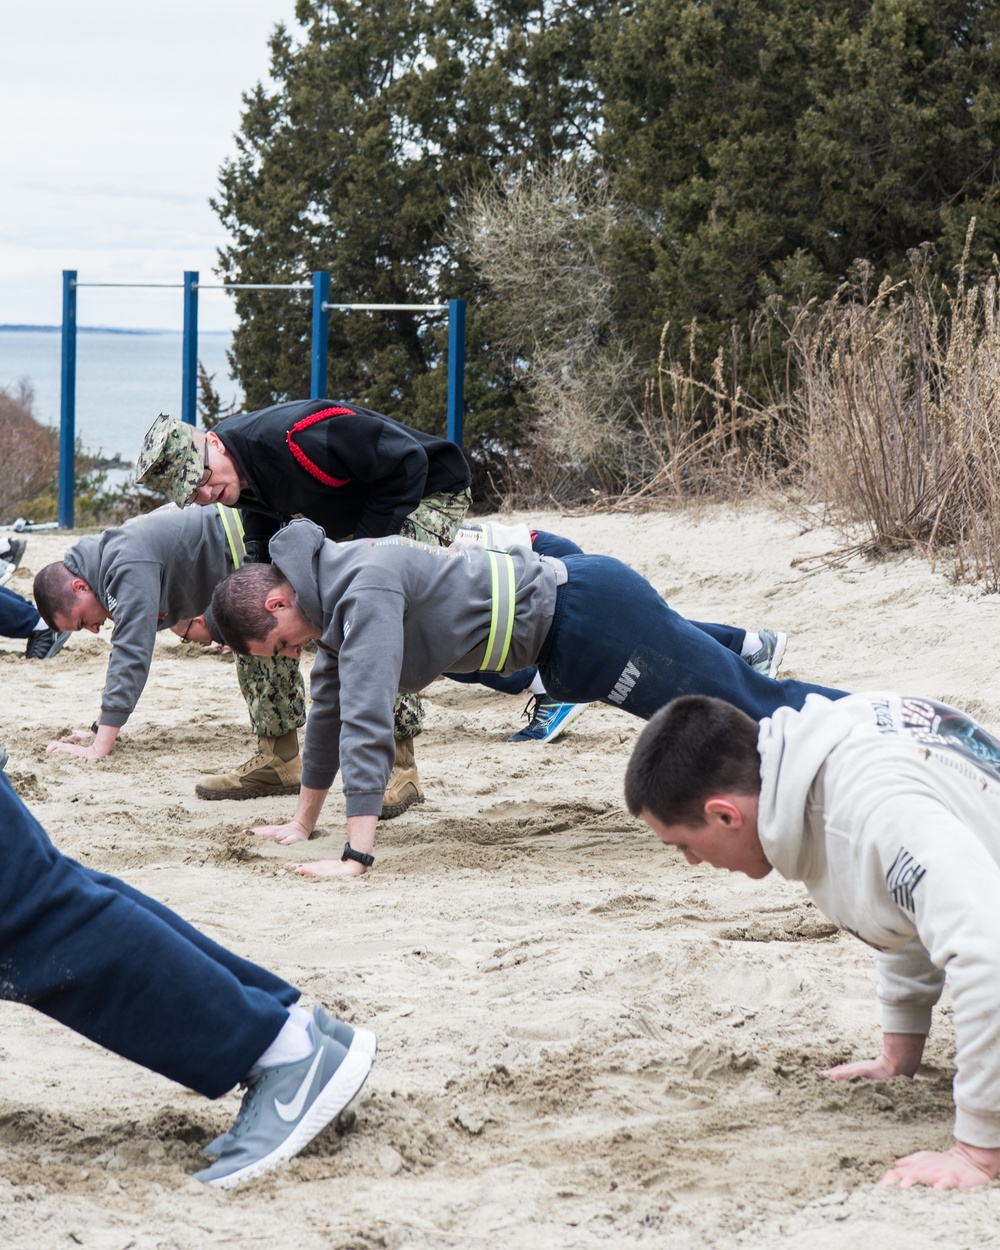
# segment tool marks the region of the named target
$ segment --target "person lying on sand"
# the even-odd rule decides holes
[[[832,1079],[912,1077],[916,1073],[947,971],[951,984],[956,1039],[955,1144],[946,1151],[923,1150],[897,1159],[881,1183],[963,1188],[988,1184],[1000,1171],[1000,743],[967,715],[930,699],[875,692],[833,701],[812,695],[802,708],[780,708],[759,724],[726,701],[696,696],[680,698],[653,717],[639,736],[624,779],[626,803],[666,844],[678,847],[686,860],[763,879],[775,868],[783,878],[803,882],[816,905],[836,924],[875,948],[884,1045],[879,1058],[835,1065],[826,1072]]]
[[[218,1158],[194,1174],[198,1180],[224,1190],[260,1175],[299,1153],[359,1092],[373,1064],[377,1048],[376,1035],[333,1018],[318,1003],[311,1014],[298,1005],[300,990],[210,940],[167,908],[119,880],[84,867],[60,854],[0,771],[0,839],[5,867],[0,884],[0,945],[4,960],[2,998],[29,1005],[104,1047],[213,1100],[242,1082],[247,1089],[234,1126],[202,1151]]]
[[[801,706],[810,691],[839,697],[843,691],[764,676],[712,636],[675,613],[644,579],[617,559],[595,555],[543,556],[524,545],[500,553],[475,544],[435,547],[396,536],[335,545],[313,523],[299,518],[270,540],[271,565],[247,565],[220,583],[213,595],[212,612],[223,637],[238,653],[297,656],[308,641],[318,642],[303,756],[303,779],[297,811],[291,822],[254,831],[286,843],[309,839],[339,767],[343,772],[348,838],[342,858],[298,866],[300,872],[318,875],[357,875],[370,865],[383,788],[394,758],[392,708],[394,690],[419,691],[443,673],[511,672],[536,663],[551,697],[570,702],[602,701],[646,719],[680,692],[699,691],[728,695],[755,717],[765,717],[782,705]],[[745,631],[717,626],[742,640]]]
[[[243,561],[242,519],[231,507],[182,510],[170,504],[116,527],[83,537],[68,549],[62,561],[47,565],[35,576],[35,601],[45,621],[56,630],[97,632],[108,619],[115,622],[100,712],[89,730],[79,728],[47,749],[92,759],[107,757],[138,701],[148,677],[157,632],[204,613],[216,584]],[[298,729],[305,724],[305,689],[297,663],[284,659],[260,672],[253,664],[242,666],[238,674],[257,744],[254,782],[245,786],[240,778],[206,777],[195,787],[200,797],[215,798],[228,790],[256,796],[298,794],[300,772]]]

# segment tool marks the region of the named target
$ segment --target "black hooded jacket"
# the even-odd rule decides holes
[[[329,538],[339,541],[351,537],[381,537],[399,532],[405,519],[426,496],[439,492],[460,492],[469,486],[471,473],[459,445],[412,428],[377,412],[340,401],[316,399],[280,403],[259,411],[231,416],[213,428],[248,483],[236,504],[243,513],[248,550],[266,548],[266,541],[293,516],[302,515],[322,527]]]

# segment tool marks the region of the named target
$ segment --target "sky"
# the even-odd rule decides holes
[[[234,136],[241,124],[242,94],[268,78],[270,36],[280,22],[295,33],[294,0],[39,0],[35,3],[4,4],[0,115],[0,324],[59,325],[62,315],[62,270],[77,269],[79,282],[182,283],[184,270],[198,270],[203,283],[216,283],[217,249],[229,241],[208,200],[218,192],[218,170],[225,159],[236,155]],[[78,325],[179,330],[183,325],[182,290],[79,289]],[[226,292],[205,290],[199,295],[199,330],[232,330],[236,322]]]

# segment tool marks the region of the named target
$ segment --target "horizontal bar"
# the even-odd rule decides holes
[[[312,287],[308,284],[247,283],[229,283],[225,284],[200,284],[200,289],[204,290],[219,289],[223,290],[244,289],[252,290],[257,289],[277,289],[311,291]]]
[[[117,282],[77,282],[73,283],[75,287],[118,287],[141,288],[174,288],[183,289],[184,283],[139,283]]]
[[[426,311],[444,311],[448,309],[448,304],[394,304],[340,303],[324,303],[322,307],[324,311],[337,310],[387,310]]]

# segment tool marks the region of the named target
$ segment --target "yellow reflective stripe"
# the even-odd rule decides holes
[[[240,568],[246,556],[242,518],[239,512],[229,507],[217,503],[216,507],[222,521],[234,568]]]
[[[487,550],[491,577],[491,624],[484,659],[478,671],[501,671],[506,662],[513,633],[515,609],[515,578],[514,563],[510,556]]]

